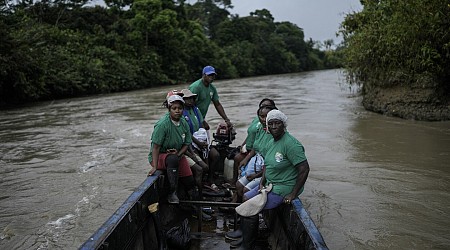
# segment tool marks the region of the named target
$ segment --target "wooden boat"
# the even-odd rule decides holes
[[[197,232],[190,233],[192,239],[202,243],[196,246],[191,244],[190,249],[228,249],[229,245],[225,241],[222,230],[222,235],[216,231],[208,232],[202,228],[202,206],[207,206],[220,208],[227,207],[237,207],[239,203],[223,202],[204,198],[200,201],[181,200],[180,205],[171,205],[164,201],[167,194],[167,183],[164,183],[164,175],[158,169],[153,176],[149,176],[129,197],[117,210],[80,248],[81,250],[100,249],[122,249],[139,250],[143,249],[156,250],[167,249],[166,233],[171,226],[181,224],[182,220],[187,218],[191,214],[181,210],[182,205],[197,206]],[[262,245],[274,250],[323,249],[328,249],[320,233],[299,199],[295,199],[291,204],[284,204],[275,209],[263,211],[263,221],[266,230],[259,230],[263,240]],[[216,148],[220,153],[221,157],[219,171],[224,169],[225,158],[232,159],[232,153],[240,150],[229,146],[234,139],[235,133],[231,130],[226,134],[213,134]],[[233,229],[237,229],[237,215],[232,208],[234,225]]]
[[[117,210],[80,248],[81,250],[94,249],[145,249],[156,250],[165,249],[165,245],[163,241],[163,224],[168,221],[163,219],[164,214],[159,213],[164,210],[169,210],[169,206],[175,206],[161,203],[162,209],[150,212],[149,207],[153,207],[157,206],[162,196],[164,177],[159,170],[153,176],[149,176],[129,197]],[[290,205],[283,205],[273,210],[263,212],[263,216],[269,231],[268,242],[272,249],[328,249],[324,241],[322,236],[299,199],[295,199]],[[211,205],[235,207],[236,203],[218,202],[198,201],[196,205]],[[201,213],[199,227],[197,234],[208,234],[209,240],[214,233],[201,232]],[[202,247],[189,249],[212,249],[204,246]],[[219,238],[225,241],[223,234],[215,238]]]

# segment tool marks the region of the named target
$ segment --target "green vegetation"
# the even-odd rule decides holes
[[[345,68],[350,82],[363,85],[364,107],[383,113],[389,113],[403,117],[427,119],[431,120],[450,119],[449,111],[450,97],[450,46],[450,1],[443,0],[360,0],[364,8],[361,12],[348,14],[342,25],[342,32],[344,39]],[[425,114],[420,114],[411,110],[403,112],[397,112],[401,106],[425,110]],[[392,94],[397,90],[397,95]]]
[[[246,17],[232,16],[228,11],[231,7],[231,0],[201,0],[192,5],[182,0],[107,0],[104,7],[87,5],[87,0],[65,0],[22,1],[7,0],[0,2],[0,104],[10,104],[146,88],[159,85],[190,82],[200,77],[201,68],[206,65],[215,65],[221,79],[270,74],[297,72],[316,69],[340,67],[340,54],[329,50],[324,52],[318,49],[315,41],[305,41],[302,29],[289,22],[275,22],[269,10],[257,10]]]

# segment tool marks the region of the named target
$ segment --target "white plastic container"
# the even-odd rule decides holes
[[[231,181],[233,178],[233,174],[234,160],[230,160],[226,158],[225,157],[224,164],[224,177],[226,181]]]

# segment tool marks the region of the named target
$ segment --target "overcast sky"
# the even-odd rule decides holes
[[[268,9],[277,22],[288,21],[295,24],[304,30],[305,40],[311,38],[316,41],[322,41],[329,39],[333,39],[335,44],[339,44],[342,38],[336,38],[335,34],[339,28],[339,24],[343,21],[345,14],[355,11],[360,11],[362,7],[359,0],[232,0],[232,5],[235,7],[229,11],[233,14],[239,14],[240,17],[247,16],[256,9]]]

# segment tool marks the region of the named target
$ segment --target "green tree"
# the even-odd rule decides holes
[[[386,0],[388,1],[362,1],[364,8],[360,13],[354,13],[347,15],[342,25],[342,31],[347,49],[345,49],[346,59],[346,65],[349,75],[354,82],[364,82],[368,84],[385,85],[395,85],[401,83],[411,84],[421,78],[429,78],[427,84],[432,84],[436,81],[442,82],[444,80],[448,81],[450,74],[448,65],[450,57],[450,34],[447,29],[450,25],[450,8],[446,0],[433,1],[429,0],[425,1],[420,0],[402,1]],[[425,84],[422,80],[420,84]],[[369,78],[373,81],[368,82]]]
[[[295,72],[302,71],[310,69],[309,68],[308,55],[310,51],[304,39],[304,34],[303,30],[296,25],[289,22],[282,22],[277,24],[276,28],[276,32],[283,40],[286,46],[287,51],[294,54],[296,59],[298,62],[297,67],[292,70]]]
[[[352,13],[347,16],[342,24],[342,32],[344,39],[345,65],[349,81],[358,84],[362,84],[363,102],[366,108],[380,112],[391,112],[396,115],[405,117],[427,117],[423,119],[440,119],[440,114],[446,113],[440,110],[447,110],[450,102],[450,70],[448,66],[450,62],[450,8],[448,0],[421,0],[399,1],[394,0],[378,1],[367,1],[362,1],[363,9],[360,13]],[[400,89],[404,91],[403,97],[397,98],[391,93],[393,89]],[[413,107],[400,114],[393,111],[406,106]],[[428,110],[426,114],[431,114],[429,118],[415,110]],[[412,97],[408,99],[404,98],[408,93]],[[437,107],[435,112],[432,107]]]
[[[19,1],[5,0],[0,3],[0,94],[2,102],[9,103],[69,97],[90,94],[107,93],[181,82],[190,82],[200,77],[201,69],[206,65],[213,65],[218,69],[220,79],[267,74],[295,72],[324,66],[323,60],[333,57],[322,54],[305,41],[302,29],[288,22],[276,23],[268,10],[256,10],[245,17],[233,16],[227,11],[233,7],[230,0],[201,0],[192,5],[186,4],[184,0],[106,0],[107,7],[99,6],[86,6],[87,0],[67,0]]]
[[[227,20],[230,14],[227,9],[231,7],[231,1],[227,0],[226,1],[218,0],[199,0],[193,5],[188,8],[188,17],[190,20],[194,20],[198,22],[203,26],[204,32],[208,37],[213,39],[215,38],[218,27],[219,24]],[[222,8],[217,5],[223,5]]]

